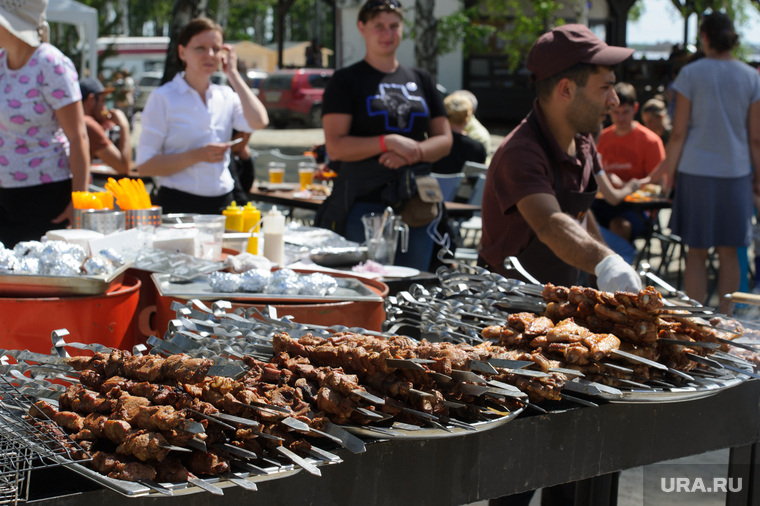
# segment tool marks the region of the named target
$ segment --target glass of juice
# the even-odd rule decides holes
[[[285,163],[272,161],[268,163],[269,182],[272,184],[276,184],[283,183],[284,179],[285,167]]]

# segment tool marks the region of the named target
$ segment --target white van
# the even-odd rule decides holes
[[[102,67],[105,78],[109,78],[114,71],[122,69],[128,70],[136,83],[138,83],[143,73],[147,72],[164,71],[167,50],[170,42],[169,37],[142,37],[108,36],[97,38],[98,55],[100,55],[109,47],[113,48],[117,53],[103,60]]]

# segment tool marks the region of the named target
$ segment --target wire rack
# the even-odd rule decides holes
[[[15,386],[6,377],[0,376],[0,504],[15,504],[28,499],[30,476],[32,470],[63,465],[74,461],[74,454],[85,454],[84,450],[64,433],[53,421],[46,418],[31,419],[27,413],[33,401],[19,392]]]

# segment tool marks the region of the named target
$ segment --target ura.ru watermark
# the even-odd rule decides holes
[[[714,493],[740,492],[742,489],[742,478],[724,477],[717,477],[707,478],[697,477],[693,478],[685,477],[660,477],[660,490],[665,493]]]
[[[727,467],[725,463],[718,460],[714,462],[694,464],[678,462],[657,464],[644,467],[643,475],[643,496],[642,506],[712,506],[725,504],[729,496],[739,497],[746,493],[745,488],[749,487],[751,471],[747,466],[739,465]]]

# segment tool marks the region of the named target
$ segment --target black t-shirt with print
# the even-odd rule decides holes
[[[336,71],[326,87],[323,100],[323,114],[338,113],[352,115],[349,136],[367,137],[395,133],[421,141],[428,137],[430,119],[446,115],[442,99],[430,74],[423,70],[400,65],[393,73],[382,73],[363,60],[353,65]]]

